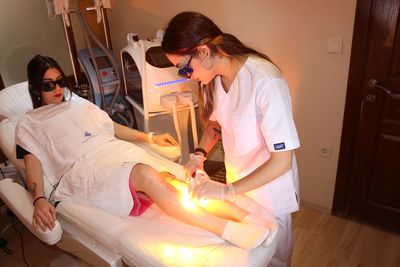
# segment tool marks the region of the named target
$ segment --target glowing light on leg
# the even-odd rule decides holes
[[[193,211],[199,208],[199,205],[203,207],[209,205],[209,201],[205,199],[197,200],[192,198],[188,193],[188,185],[178,180],[171,180],[170,183],[172,185],[179,191],[180,195],[180,200],[182,204],[185,208],[189,210],[193,210]]]

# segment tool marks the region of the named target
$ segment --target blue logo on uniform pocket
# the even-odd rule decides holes
[[[277,150],[281,150],[286,148],[285,145],[285,143],[284,142],[280,143],[274,144],[274,149]]]

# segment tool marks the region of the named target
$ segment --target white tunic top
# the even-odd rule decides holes
[[[183,166],[176,163],[153,156],[140,147],[132,143],[120,140],[115,137],[113,122],[106,113],[93,104],[81,98],[77,97],[69,101],[53,105],[47,105],[27,112],[20,120],[16,128],[16,143],[37,157],[41,163],[44,172],[51,185],[56,188],[53,195],[55,201],[70,201],[92,205],[117,214],[128,215],[134,205],[129,186],[129,177],[132,169],[136,163],[145,163],[160,171],[169,171],[182,179],[184,172]]]
[[[279,71],[271,62],[255,57],[249,57],[237,74],[228,92],[224,91],[219,77],[215,79],[214,102],[214,109],[210,119],[216,121],[221,125],[223,146],[225,153],[225,162],[227,173],[227,181],[231,183],[246,176],[268,160],[271,152],[276,152],[297,149],[300,145],[292,114],[290,93],[286,82]],[[298,176],[296,160],[293,157],[293,165],[291,170],[267,184],[257,189],[247,192],[246,195],[258,202],[277,216],[290,213],[298,210]]]

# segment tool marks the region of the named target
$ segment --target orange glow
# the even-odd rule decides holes
[[[184,183],[178,180],[171,180],[170,183],[172,185],[180,192],[180,200],[182,204],[186,209],[190,210],[194,210],[199,207],[198,206],[196,202],[192,199],[190,197],[188,193],[187,184]]]
[[[226,172],[226,177],[227,181],[231,183],[236,181],[238,180],[238,176],[237,173],[238,173],[237,169],[234,168],[228,164],[225,164]]]
[[[180,200],[182,204],[185,208],[189,210],[194,211],[200,207],[198,206],[200,206],[208,210],[215,208],[217,208],[213,206],[217,206],[214,201],[203,199],[198,200],[191,197],[190,196],[188,192],[188,185],[178,180],[171,180],[170,183],[173,186],[179,191],[180,195]]]
[[[178,252],[179,252],[182,258],[185,262],[190,262],[191,259],[194,258],[195,253],[194,252],[194,251],[190,249],[185,247],[180,247],[182,248],[178,248]]]
[[[179,266],[204,266],[204,259],[207,258],[209,251],[201,248],[192,248],[179,246],[177,245],[166,244],[159,247],[162,256],[163,263],[167,265],[176,265],[177,262],[179,262]]]

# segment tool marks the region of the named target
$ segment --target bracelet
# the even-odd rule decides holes
[[[205,151],[205,149],[198,147],[200,148],[195,148],[194,150],[194,154],[196,154],[198,152],[202,153],[204,157],[206,157],[208,153]]]
[[[149,132],[147,135],[148,142],[150,143],[154,143],[152,137],[155,133],[153,132]]]
[[[46,199],[46,197],[44,196],[39,196],[41,197],[37,197],[33,202],[33,206],[35,206],[36,202],[41,199]]]

